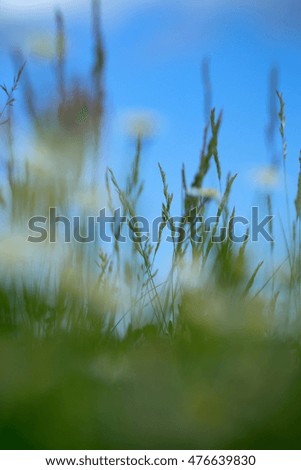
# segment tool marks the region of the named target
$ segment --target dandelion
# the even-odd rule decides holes
[[[159,127],[159,119],[157,115],[153,112],[148,110],[133,110],[125,113],[122,118],[122,126],[125,132],[128,136],[132,138],[143,137],[149,139],[153,138],[158,132]]]

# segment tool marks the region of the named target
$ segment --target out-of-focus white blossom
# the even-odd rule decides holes
[[[131,110],[124,112],[121,118],[122,127],[124,132],[130,137],[138,138],[137,137],[151,138],[157,135],[161,126],[160,125],[160,119],[158,115],[154,112],[150,110],[136,109],[138,110]]]
[[[279,172],[277,168],[272,166],[265,166],[267,167],[263,167],[256,169],[253,173],[253,181],[255,185],[263,189],[273,189],[277,187],[280,183]]]
[[[21,235],[21,229],[16,228],[13,234],[1,234],[0,255],[0,265],[2,270],[14,274],[21,272],[26,275],[26,273],[38,273],[38,269],[43,266],[54,267],[58,266],[64,259],[64,246],[60,243],[51,244],[46,241],[41,243],[34,243],[27,240],[28,236],[33,235],[29,230],[27,232],[23,227],[23,232]],[[20,230],[20,235],[16,232]]]
[[[35,177],[41,177],[49,179],[56,178],[60,178],[64,177],[62,170],[56,163],[55,156],[51,153],[50,149],[42,145],[36,144],[36,150],[34,158],[30,162],[30,168],[33,173],[37,176]]]
[[[214,188],[202,188],[190,187],[187,191],[187,195],[191,197],[205,198],[218,201],[220,200],[220,194],[218,190]]]
[[[40,59],[49,60],[53,59],[56,55],[56,42],[54,36],[49,34],[43,33],[38,34],[31,34],[27,39],[25,43],[25,49],[27,53]]]
[[[101,208],[101,204],[104,198],[104,194],[97,188],[93,187],[85,187],[80,189],[73,194],[72,202],[82,210],[87,212],[91,215],[98,213]]]

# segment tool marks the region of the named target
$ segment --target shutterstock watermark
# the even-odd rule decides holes
[[[101,209],[98,216],[89,216],[85,217],[77,216],[68,217],[58,214],[56,207],[50,207],[48,217],[42,216],[33,216],[28,222],[29,235],[27,241],[34,243],[41,243],[47,241],[54,244],[59,239],[65,243],[77,242],[82,243],[92,243],[98,240],[106,243],[110,243],[116,240],[121,243],[131,242],[138,243],[166,241],[172,243],[182,243],[189,239],[196,243],[201,243],[210,236],[213,243],[221,243],[228,238],[234,243],[243,243],[248,239],[255,243],[261,239],[271,243],[275,241],[269,231],[274,215],[266,215],[260,218],[258,206],[256,206],[251,208],[250,218],[235,215],[224,227],[220,218],[216,216],[205,217],[198,216],[193,209],[188,216],[174,216],[167,219],[160,216],[151,220],[142,216],[129,217],[123,214],[121,209],[116,209],[113,214],[108,215],[105,208]]]

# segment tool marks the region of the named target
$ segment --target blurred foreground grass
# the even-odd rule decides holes
[[[211,329],[186,324],[186,333],[177,335],[172,342],[149,327],[129,334],[121,342],[85,335],[81,333],[40,340],[26,335],[16,338],[3,335],[0,342],[1,356],[1,425],[0,429],[1,447],[7,449],[184,449],[214,448],[233,449],[300,448],[300,394],[301,390],[300,351],[295,344],[266,338],[246,329],[218,334]]]
[[[113,241],[109,246],[98,242],[63,244],[59,230],[57,244],[26,242],[29,218],[35,215],[48,215],[49,207],[56,207],[59,214],[87,216],[105,206],[111,214],[118,206],[128,218],[137,216],[137,202],[143,190],[140,172],[140,160],[145,136],[138,126],[136,148],[133,164],[123,182],[118,183],[112,170],[103,171],[99,158],[104,104],[103,77],[104,54],[99,26],[98,1],[92,1],[94,49],[90,83],[83,86],[80,81],[67,82],[65,74],[66,61],[64,21],[60,13],[56,14],[57,37],[57,89],[51,102],[39,104],[26,67],[17,74],[12,89],[2,86],[5,102],[1,116],[4,146],[7,151],[1,180],[0,313],[0,442],[3,449],[220,449],[256,449],[298,448],[300,444],[301,390],[300,343],[301,298],[300,293],[300,238],[301,178],[295,202],[296,212],[285,232],[286,264],[279,281],[279,268],[274,268],[265,282],[256,281],[262,263],[250,268],[248,232],[238,247],[231,238],[235,208],[230,207],[229,198],[236,176],[228,175],[224,181],[218,150],[218,140],[222,117],[213,110],[205,129],[201,157],[192,183],[188,186],[184,166],[182,170],[182,222],[190,236],[179,242],[177,229],[171,223],[172,245],[169,272],[164,280],[159,279],[162,260],[158,254],[171,216],[173,196],[168,187],[168,177],[159,165],[163,191],[158,244],[143,240],[136,224],[129,226],[136,238],[133,243],[123,246],[116,240],[125,228],[117,221],[112,229]],[[30,156],[14,144],[19,130],[14,126],[13,101],[19,81],[23,86],[26,112],[32,128]],[[279,115],[283,154],[284,180],[286,176],[285,106],[282,95],[278,94],[280,109]],[[220,221],[208,231],[195,223],[198,216],[212,215],[212,210]],[[206,189],[204,183],[211,166],[215,167],[220,192]],[[226,240],[216,244],[211,242],[221,223],[228,228]],[[270,244],[264,261],[275,266],[274,245]],[[266,196],[267,209],[271,211],[272,199],[268,189]],[[195,234],[203,237],[202,243],[195,243]]]

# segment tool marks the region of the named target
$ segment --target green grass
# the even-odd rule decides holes
[[[49,207],[55,206],[64,216],[75,212],[84,218],[92,209],[106,207],[111,213],[120,206],[124,215],[135,216],[144,185],[140,166],[145,136],[138,134],[132,166],[123,182],[117,181],[113,169],[103,169],[100,148],[104,103],[103,78],[104,54],[99,26],[98,1],[93,1],[94,56],[90,84],[70,85],[65,76],[65,43],[64,20],[59,12],[56,16],[57,34],[57,90],[53,90],[54,99],[49,103],[36,97],[27,66],[20,68],[11,88],[2,86],[4,105],[0,115],[3,142],[7,148],[6,172],[1,181],[0,202],[1,220],[5,221],[0,248],[0,442],[3,449],[198,449],[298,448],[300,444],[301,387],[300,350],[301,291],[300,220],[300,179],[296,190],[295,213],[289,215],[290,227],[283,230],[286,249],[285,262],[277,265],[273,244],[256,266],[250,267],[254,251],[248,240],[237,246],[227,237],[223,243],[215,244],[210,240],[218,231],[218,223],[208,232],[193,223],[198,216],[215,215],[232,233],[234,210],[230,192],[239,175],[224,175],[218,149],[222,115],[213,110],[205,128],[201,154],[192,181],[188,183],[184,166],[182,170],[182,197],[182,222],[189,234],[203,236],[203,243],[195,243],[191,237],[179,244],[175,227],[167,277],[161,277],[163,238],[168,221],[173,212],[173,195],[168,185],[168,173],[159,165],[158,172],[162,180],[162,197],[160,235],[158,244],[141,240],[138,226],[131,227],[137,238],[130,244],[57,244],[28,245],[27,221],[34,215],[48,215]],[[33,153],[27,156],[16,144],[18,133],[12,105],[20,106],[17,84],[24,93],[27,116],[32,126]],[[284,99],[279,92],[279,117],[285,182],[287,153]],[[215,171],[221,194],[217,204],[205,189],[206,176]],[[258,277],[263,262],[274,267],[267,276]],[[272,211],[272,195],[266,192],[267,206]],[[288,192],[286,188],[284,196],[289,210]],[[125,229],[117,224],[116,231],[121,233]]]

